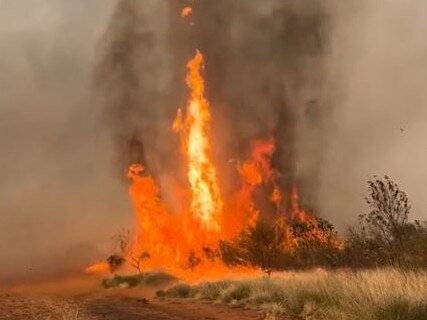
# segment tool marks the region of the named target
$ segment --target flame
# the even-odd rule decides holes
[[[107,262],[102,262],[91,265],[84,270],[84,272],[87,274],[97,274],[106,273],[110,271],[110,270],[109,266]]]
[[[231,269],[223,264],[219,256],[218,241],[233,239],[244,229],[255,224],[261,213],[255,195],[258,188],[262,188],[270,193],[266,199],[276,213],[276,226],[285,233],[283,247],[296,248],[304,241],[303,237],[322,243],[329,243],[334,240],[319,228],[318,220],[300,207],[296,185],[290,193],[290,209],[282,208],[283,198],[282,191],[278,182],[279,173],[272,165],[272,158],[276,148],[275,138],[253,140],[249,159],[242,162],[237,161],[237,171],[240,176],[241,184],[235,194],[224,201],[221,195],[216,169],[211,153],[210,129],[212,118],[209,101],[205,98],[205,87],[202,71],[204,67],[204,58],[199,50],[187,64],[188,72],[186,81],[190,94],[185,108],[179,110],[171,128],[180,135],[181,150],[184,157],[187,180],[186,186],[182,186],[176,181],[174,193],[179,195],[184,204],[180,210],[171,211],[162,198],[161,191],[155,179],[149,175],[141,164],[131,164],[126,175],[131,181],[129,192],[136,212],[138,225],[136,240],[127,251],[121,253],[127,262],[136,261],[142,256],[150,258],[142,260],[142,270],[151,269],[163,269],[186,281],[196,281],[202,278],[216,279],[236,274],[260,274],[260,269],[240,266],[236,269]],[[296,234],[288,222],[296,218],[298,223],[305,223],[308,227],[303,236]],[[104,273],[110,270],[108,263],[98,263],[86,269],[86,273]],[[336,242],[336,247],[340,246],[340,242]]]
[[[266,140],[256,140],[252,142],[252,158],[241,165],[238,169],[244,181],[251,189],[250,194],[252,194],[254,188],[259,185],[264,184],[270,184],[272,188],[272,192],[270,197],[270,201],[278,206],[282,200],[282,196],[280,188],[277,182],[278,172],[271,167],[271,160],[276,148],[274,137]]]
[[[233,215],[227,215],[225,222],[225,234],[230,237],[236,236],[241,230],[255,224],[260,214],[260,211],[256,204],[254,197],[255,190],[260,186],[273,185],[273,191],[269,200],[275,204],[278,210],[281,199],[281,193],[276,181],[278,174],[271,168],[271,159],[274,152],[276,150],[274,138],[264,140],[256,140],[252,142],[251,158],[237,165],[237,170],[240,175],[241,181],[241,187],[237,194],[233,203],[229,205],[227,212],[233,212]]]
[[[223,206],[223,202],[220,195],[215,166],[213,164],[210,154],[211,147],[208,135],[211,119],[211,114],[209,104],[204,95],[204,80],[201,74],[201,70],[203,67],[203,55],[197,50],[195,57],[189,61],[187,65],[189,72],[186,79],[187,85],[191,91],[191,95],[187,105],[185,119],[180,109],[172,128],[181,134],[182,149],[188,164],[188,178],[191,188],[191,212],[200,219],[206,229],[211,230],[219,231],[221,222],[221,214]]]
[[[308,227],[305,236],[306,238],[311,240],[311,241],[323,244],[328,244],[331,248],[335,248],[339,250],[343,250],[343,243],[338,239],[325,232],[319,227],[319,223],[315,216],[307,212],[301,208],[299,201],[299,196],[297,187],[294,185],[291,191],[291,219],[297,220],[303,223]],[[297,246],[302,239],[294,236],[292,240],[295,244]]]
[[[143,269],[163,269],[187,281],[192,281],[203,277],[218,278],[234,273],[245,274],[258,272],[257,269],[246,267],[231,269],[224,265],[218,257],[218,239],[227,237],[222,219],[224,207],[217,178],[216,169],[211,158],[211,144],[209,138],[209,131],[212,117],[209,104],[204,93],[204,80],[201,74],[203,67],[203,55],[197,50],[195,57],[188,62],[188,73],[186,80],[190,92],[190,96],[185,110],[179,109],[175,120],[172,126],[173,130],[180,134],[182,153],[185,159],[189,192],[183,192],[184,187],[177,187],[176,193],[182,195],[187,204],[181,212],[171,212],[161,197],[160,189],[153,177],[149,176],[141,164],[131,164],[126,175],[132,181],[129,191],[138,219],[138,232],[137,240],[125,257],[128,262],[144,252],[148,253],[150,258],[144,261]]]
[[[190,282],[208,278],[213,279],[239,274],[249,275],[260,274],[260,269],[242,266],[235,268],[225,266],[219,257],[218,244],[219,240],[231,240],[246,228],[255,225],[261,213],[255,194],[259,187],[270,192],[266,199],[276,211],[276,227],[284,232],[283,248],[296,248],[304,239],[290,226],[290,221],[308,224],[303,236],[323,243],[334,241],[319,228],[317,219],[300,208],[296,185],[290,193],[290,209],[281,208],[284,197],[278,182],[279,172],[274,169],[271,161],[276,148],[276,142],[274,138],[256,140],[252,142],[250,158],[242,162],[237,161],[237,170],[242,183],[233,196],[223,201],[217,176],[217,169],[212,158],[211,151],[210,130],[212,119],[209,101],[205,98],[205,83],[202,74],[204,66],[204,58],[201,52],[197,50],[195,55],[187,64],[188,71],[186,81],[190,95],[185,108],[179,110],[171,128],[181,136],[181,150],[185,160],[187,184],[184,188],[177,180],[172,185],[184,204],[177,210],[171,211],[162,198],[161,191],[155,179],[148,174],[142,164],[137,163],[129,166],[127,176],[130,180],[129,194],[136,212],[138,229],[134,241],[124,251],[119,253],[129,266],[136,261],[143,264],[137,266],[137,270],[162,269],[180,278]],[[112,270],[107,262],[101,262],[86,268],[86,273],[105,273]],[[193,13],[193,7],[185,6],[180,13],[183,18],[188,17]],[[337,248],[341,244],[336,242]]]
[[[295,185],[292,187],[290,199],[291,201],[291,218],[296,219],[298,219],[302,221],[310,221],[315,220],[313,216],[305,212],[300,206],[299,195],[297,187]]]
[[[181,16],[184,18],[185,17],[187,17],[192,13],[193,9],[191,7],[187,6],[183,8],[181,12]]]

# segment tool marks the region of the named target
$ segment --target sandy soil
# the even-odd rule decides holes
[[[231,308],[226,306],[209,304],[188,300],[172,300],[160,301],[154,297],[154,290],[126,289],[106,290],[99,288],[98,282],[88,282],[77,280],[69,280],[62,283],[48,283],[29,286],[23,286],[0,290],[0,320],[100,320],[182,320],[186,319],[193,320],[212,320],[216,319],[233,320],[256,320],[263,319],[263,316],[254,311],[240,308]]]

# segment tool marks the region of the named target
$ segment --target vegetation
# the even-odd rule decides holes
[[[409,216],[411,208],[407,195],[389,178],[380,179],[376,178],[368,182],[369,188],[369,195],[366,201],[372,211],[359,216],[359,226],[349,230],[346,240],[345,250],[343,256],[343,263],[351,267],[365,267],[394,266],[402,268],[427,268],[427,229],[421,225],[419,221],[409,222]]]
[[[116,275],[112,278],[106,279],[102,282],[102,287],[107,288],[123,287],[127,288],[131,287],[142,286],[157,287],[170,285],[176,282],[177,280],[176,278],[168,274],[161,272],[152,272],[148,273],[142,273],[134,275]]]
[[[121,267],[126,263],[138,271],[138,273],[142,273],[142,269],[143,263],[151,257],[149,253],[144,251],[140,252],[134,250],[136,242],[136,238],[134,234],[131,230],[122,229],[118,234],[113,237],[113,243],[119,253],[116,253],[110,256],[107,260],[110,270],[113,273]]]
[[[299,268],[309,268],[317,266],[324,266],[331,265],[337,262],[338,256],[340,249],[340,244],[336,233],[331,224],[321,218],[311,217],[305,220],[297,218],[291,219],[287,221],[280,221],[273,225],[264,222],[260,220],[252,227],[247,228],[235,239],[231,241],[224,241],[220,242],[220,255],[223,261],[228,265],[242,265],[242,264],[261,267],[266,270],[270,269]]]
[[[367,182],[369,194],[366,200],[370,210],[367,214],[360,215],[358,226],[350,229],[344,239],[340,240],[332,224],[323,219],[305,214],[288,219],[279,220],[274,224],[268,224],[260,220],[255,226],[245,229],[235,240],[220,242],[219,250],[221,259],[228,265],[249,265],[269,269],[279,270],[345,267],[358,268],[370,268],[391,266],[402,268],[427,268],[427,228],[423,227],[420,222],[409,222],[409,216],[411,208],[407,195],[389,178],[380,179],[376,178]]]
[[[251,280],[208,282],[193,286],[180,284],[165,291],[158,291],[159,298],[177,297],[200,299],[215,302],[252,307],[265,313],[268,319],[278,319],[283,315],[299,317],[306,319],[349,320],[427,320],[427,272],[399,271],[389,269],[356,272],[334,272],[318,271],[291,273],[280,273]]]
[[[359,223],[355,228],[350,228],[344,238],[339,237],[332,224],[322,218],[307,214],[298,208],[298,203],[291,204],[291,217],[280,217],[273,223],[268,223],[260,218],[255,225],[249,226],[233,239],[219,242],[218,249],[204,248],[204,256],[199,256],[192,252],[188,256],[186,267],[191,270],[197,267],[203,259],[212,260],[220,259],[228,266],[246,265],[260,268],[269,273],[273,270],[297,270],[312,269],[320,267],[329,269],[347,267],[361,269],[383,267],[395,267],[408,269],[427,268],[427,228],[417,221],[411,222],[409,216],[412,208],[405,192],[399,189],[398,185],[387,176],[382,179],[376,177],[368,182],[368,195],[365,199],[371,211],[359,216]],[[144,262],[150,259],[150,253],[135,251],[136,238],[131,231],[123,230],[114,238],[117,253],[107,259],[112,274],[125,263],[142,273]]]
[[[407,195],[389,178],[379,179],[375,178],[368,183],[368,195],[366,201],[370,209],[366,214],[360,215],[358,227],[349,229],[344,239],[340,240],[332,225],[327,220],[304,214],[277,220],[273,225],[260,220],[253,226],[246,229],[231,241],[221,241],[216,252],[206,247],[205,254],[207,259],[220,259],[229,266],[245,265],[259,267],[267,271],[268,276],[244,280],[226,280],[215,282],[206,282],[192,286],[182,283],[177,283],[175,278],[163,282],[168,289],[157,291],[159,299],[171,298],[197,299],[253,308],[265,314],[267,320],[279,319],[285,316],[297,319],[358,320],[427,320],[427,229],[418,221],[410,222],[411,207]],[[104,281],[104,287],[149,285],[153,281],[166,275],[151,275],[142,273],[136,276],[116,277]],[[202,259],[193,253],[188,257],[188,269],[194,268]],[[280,270],[286,272],[272,272]]]

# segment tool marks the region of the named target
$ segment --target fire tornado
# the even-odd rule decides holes
[[[223,206],[223,202],[221,198],[217,179],[216,170],[210,155],[211,147],[209,139],[209,130],[211,119],[211,115],[209,103],[205,97],[204,92],[204,80],[201,74],[203,67],[203,56],[198,50],[195,56],[187,65],[189,71],[186,80],[188,86],[191,92],[190,97],[185,112],[184,119],[180,109],[178,115],[173,127],[173,129],[181,134],[182,150],[186,158],[188,169],[188,180],[191,187],[191,210],[194,216],[198,217],[207,230],[212,230],[219,231],[220,227],[220,217]]]

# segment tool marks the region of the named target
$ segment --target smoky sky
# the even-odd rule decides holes
[[[205,76],[208,96],[214,117],[212,128],[213,150],[225,194],[234,188],[235,165],[229,159],[243,159],[249,155],[251,140],[275,136],[278,147],[273,163],[282,172],[281,183],[286,191],[293,183],[299,186],[304,205],[342,228],[364,210],[363,199],[366,179],[375,174],[392,176],[412,199],[414,218],[427,219],[423,198],[427,155],[425,122],[427,118],[427,77],[425,71],[427,45],[424,35],[427,7],[424,1],[373,0],[354,1],[202,0],[198,1],[114,0],[0,0],[0,233],[0,282],[74,270],[91,261],[104,258],[110,248],[110,237],[121,228],[133,225],[133,213],[127,194],[124,173],[128,162],[143,162],[165,191],[163,196],[173,202],[173,197],[167,188],[173,180],[183,179],[178,137],[169,130],[178,107],[184,107],[187,93],[184,80],[186,63],[199,48],[206,57]],[[181,7],[192,4],[194,15],[185,19],[180,17]]]
[[[334,18],[334,25],[331,44],[332,50],[327,67],[329,75],[327,95],[334,99],[335,111],[329,122],[333,133],[328,142],[321,171],[322,176],[319,191],[319,203],[322,214],[342,226],[355,220],[357,214],[366,209],[363,203],[366,187],[365,181],[374,175],[389,175],[406,191],[413,204],[412,218],[427,220],[427,203],[423,197],[427,173],[426,165],[427,151],[425,140],[427,133],[426,125],[427,117],[427,74],[425,70],[427,58],[427,41],[423,35],[423,31],[426,27],[427,3],[423,1],[402,2],[395,0],[369,1],[357,1],[335,2],[331,8]]]
[[[36,275],[53,275],[104,256],[103,249],[109,246],[109,237],[128,221],[132,221],[126,195],[120,182],[112,176],[108,165],[115,152],[99,117],[100,110],[96,108],[96,101],[91,94],[94,54],[94,46],[105,27],[111,9],[108,1],[42,1],[0,1],[0,70],[0,143],[1,147],[0,168],[0,251],[2,256],[0,263],[0,282],[13,281],[15,276],[30,278]]]
[[[230,159],[243,159],[249,155],[250,142],[255,139],[267,139],[274,135],[277,142],[277,150],[274,161],[276,168],[282,173],[280,181],[287,195],[293,184],[298,184],[303,190],[303,202],[314,209],[316,205],[316,187],[319,181],[318,163],[322,160],[322,149],[314,148],[309,149],[311,159],[298,168],[298,148],[303,149],[308,145],[297,142],[298,124],[310,120],[313,125],[305,130],[307,134],[315,135],[321,145],[326,138],[322,116],[330,107],[321,95],[324,73],[323,63],[328,52],[329,40],[329,16],[325,8],[316,1],[287,2],[267,1],[262,4],[249,1],[172,1],[166,2],[150,1],[124,0],[117,3],[109,25],[100,43],[96,82],[101,94],[105,96],[105,114],[113,128],[118,147],[119,164],[126,165],[130,160],[140,160],[158,180],[177,169],[175,157],[170,161],[173,150],[179,150],[178,141],[172,135],[170,129],[177,107],[185,103],[183,82],[186,62],[199,49],[204,54],[206,61],[205,75],[208,98],[211,102],[214,116],[212,135],[214,152],[220,168],[220,180],[224,182],[224,190],[235,189],[231,176],[236,175],[236,169],[230,163]],[[183,19],[179,11],[186,5],[193,6],[193,15]],[[165,17],[159,17],[158,12],[163,12]]]

